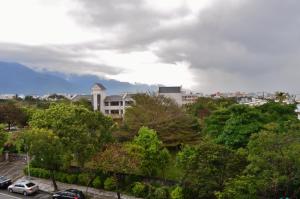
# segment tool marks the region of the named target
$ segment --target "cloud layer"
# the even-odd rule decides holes
[[[0,59],[24,62],[36,67],[41,67],[51,70],[58,70],[67,73],[94,73],[108,77],[131,81],[143,81],[143,74],[146,83],[186,84],[195,90],[207,92],[220,91],[269,91],[284,90],[300,94],[300,65],[300,49],[299,45],[300,37],[300,1],[294,0],[229,0],[225,2],[221,0],[214,0],[204,8],[194,0],[179,0],[167,1],[169,5],[160,5],[159,1],[139,0],[77,0],[76,5],[68,13],[80,27],[87,29],[99,35],[98,39],[84,42],[61,45],[47,45],[31,46],[0,43]],[[153,83],[148,77],[153,76]],[[162,73],[166,74],[155,76]]]

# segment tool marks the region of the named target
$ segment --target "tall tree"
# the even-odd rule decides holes
[[[162,171],[163,174],[170,160],[170,155],[167,149],[162,147],[162,143],[159,139],[155,131],[146,127],[142,127],[139,131],[137,136],[134,138],[133,143],[141,147],[142,160],[141,169],[144,175],[151,176],[157,174],[158,170]]]
[[[60,103],[58,104],[52,104],[48,109],[42,110],[38,110],[33,114],[29,123],[31,127],[38,128],[43,128],[52,130],[61,140],[64,145],[69,148],[66,148],[75,159],[80,166],[84,166],[85,162],[91,158],[93,154],[100,150],[103,145],[112,139],[111,134],[114,128],[114,124],[112,120],[99,112],[90,111],[82,106],[78,106],[70,104]]]
[[[22,110],[22,109],[18,107],[12,102],[7,102],[9,103],[1,103],[0,106],[0,122],[2,123],[6,123],[8,126],[8,130],[10,130],[12,125],[25,125],[26,123],[26,115]]]
[[[132,133],[132,137],[137,134],[137,133],[141,127],[146,126],[156,131],[159,137],[165,145],[172,146],[177,146],[183,143],[191,143],[199,141],[199,127],[197,119],[185,113],[175,102],[168,98],[162,96],[158,96],[142,94],[139,94],[134,97],[135,101],[134,105],[126,110],[124,121],[125,127],[126,130]]]
[[[54,191],[58,190],[58,188],[55,179],[55,172],[62,168],[63,164],[63,161],[65,154],[64,146],[60,139],[53,131],[45,129],[30,129],[22,136],[26,137],[26,141],[28,146],[29,152],[33,158],[36,165],[42,168],[48,169],[50,172],[50,177],[53,183]]]
[[[226,182],[230,179],[238,175],[244,169],[246,165],[246,161],[245,156],[234,151],[225,146],[216,144],[214,142],[206,140],[196,146],[192,147],[187,146],[180,152],[179,152],[177,157],[178,165],[183,171],[184,175],[183,180],[183,185],[185,189],[185,195],[189,198],[196,198],[211,199],[215,198],[215,192],[223,190]]]
[[[117,195],[119,199],[121,198],[121,196],[119,188],[120,181],[122,180],[122,174],[126,174],[135,173],[139,172],[139,170],[141,162],[141,158],[140,149],[137,148],[138,146],[130,144],[122,144],[114,143],[116,144],[111,144],[106,146],[104,151],[96,154],[93,159],[93,163],[94,167],[106,171],[113,173],[114,177],[117,179]]]
[[[299,130],[295,131],[291,129],[284,133],[280,133],[267,130],[253,135],[250,140],[247,148],[249,152],[248,158],[249,164],[241,176],[233,179],[226,186],[223,192],[219,195],[221,199],[238,198],[299,198],[300,196],[300,151],[300,139]]]

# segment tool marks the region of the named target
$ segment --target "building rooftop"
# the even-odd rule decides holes
[[[181,93],[181,87],[159,87],[159,91],[157,92],[162,93]]]
[[[101,90],[106,90],[106,88],[100,83],[95,83],[94,86],[98,86]]]

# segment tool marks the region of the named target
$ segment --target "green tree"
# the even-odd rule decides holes
[[[12,125],[20,125],[24,126],[26,124],[27,120],[26,114],[22,111],[22,109],[18,107],[12,102],[7,102],[9,103],[1,103],[0,106],[0,123],[6,123],[8,127],[8,130],[10,130]]]
[[[165,145],[170,146],[177,146],[183,143],[193,143],[199,141],[199,125],[197,119],[185,113],[183,109],[178,106],[172,99],[166,98],[162,96],[158,96],[142,94],[137,94],[134,98],[136,103],[126,110],[124,121],[124,125],[126,130],[131,133],[132,137],[137,134],[137,133],[141,127],[146,126],[156,131],[159,137]]]
[[[99,112],[90,111],[82,106],[77,106],[72,104],[60,103],[58,104],[51,104],[49,108],[44,110],[38,110],[33,114],[29,123],[31,127],[36,128],[40,128],[49,129],[53,131],[61,140],[65,147],[65,149],[70,153],[70,158],[74,157],[77,162],[79,166],[83,167],[86,162],[97,152],[99,151],[104,144],[112,140],[111,133],[114,128],[114,124],[112,120]],[[71,158],[69,162],[72,160]]]
[[[300,198],[300,192],[299,188],[300,184],[300,139],[299,130],[295,131],[291,129],[284,133],[274,132],[270,130],[266,130],[252,136],[247,146],[249,153],[248,158],[249,164],[243,173],[243,175],[233,179],[226,186],[223,192],[219,194],[220,198],[228,199],[231,198],[279,198],[284,196],[291,198]]]
[[[114,179],[117,179],[117,187],[116,187],[118,198],[121,198],[120,193],[120,183],[122,176],[120,175],[126,173],[124,174],[136,173],[138,172],[141,164],[141,160],[140,149],[137,149],[138,146],[130,144],[120,144],[116,143],[114,144],[110,144],[106,146],[104,151],[96,154],[93,159],[93,166],[98,169],[113,173],[114,177]]]
[[[55,179],[55,172],[62,168],[63,164],[63,161],[65,154],[64,146],[60,139],[53,131],[45,129],[31,129],[25,132],[23,136],[25,136],[27,141],[29,152],[32,157],[34,157],[34,161],[36,165],[42,168],[48,169],[50,171],[50,175],[54,188],[55,192],[58,188]]]
[[[206,121],[206,127],[205,131],[210,135],[216,138],[217,143],[224,144],[233,148],[245,147],[247,144],[251,135],[260,131],[263,127],[265,120],[264,115],[258,110],[256,108],[245,105],[233,105],[227,109],[218,111],[212,114]]]
[[[0,124],[0,154],[2,154],[4,148],[4,144],[5,144],[8,138],[8,135],[6,131],[5,133],[4,126],[5,125]]]
[[[146,127],[142,127],[139,131],[137,136],[134,138],[133,143],[141,147],[142,160],[141,169],[144,174],[148,176],[152,176],[156,174],[159,170],[163,172],[163,176],[166,168],[169,163],[170,159],[170,155],[167,149],[162,147],[162,143],[159,139],[155,131]]]
[[[241,171],[246,167],[246,161],[245,157],[242,153],[238,153],[229,148],[225,146],[216,144],[211,141],[207,140],[202,142],[198,145],[193,147],[187,146],[182,149],[178,154],[177,159],[177,163],[179,167],[183,170],[184,175],[182,179],[185,197],[192,198],[208,198],[210,199],[215,198],[215,192],[223,190],[227,181],[241,173]]]

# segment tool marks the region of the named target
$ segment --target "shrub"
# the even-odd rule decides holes
[[[167,193],[166,189],[159,187],[157,188],[156,188],[153,194],[154,198],[157,199],[168,199],[168,191]]]
[[[92,185],[94,188],[101,188],[102,186],[102,182],[100,177],[98,176],[93,180]]]
[[[88,184],[90,180],[89,175],[85,173],[82,173],[78,175],[78,182],[80,185],[84,185],[84,186],[88,185]]]
[[[139,197],[144,197],[146,193],[145,194],[146,190],[146,187],[143,183],[139,182],[138,182],[134,183],[134,184],[131,191],[134,196]]]
[[[171,199],[183,199],[183,189],[181,187],[177,186],[176,185],[175,189],[172,190],[171,195]]]
[[[111,191],[116,190],[117,186],[117,180],[113,177],[108,177],[104,182],[104,189]]]
[[[77,182],[77,177],[79,177],[75,174],[68,174],[66,177],[66,179],[67,183],[72,184],[76,184]]]
[[[67,174],[62,172],[59,172],[55,173],[55,179],[58,181],[63,182],[67,182]]]

